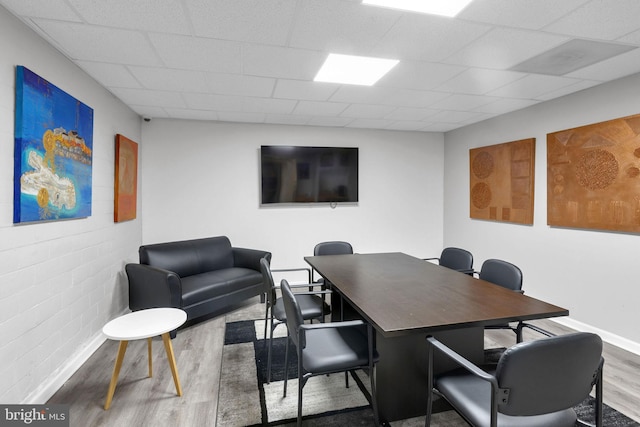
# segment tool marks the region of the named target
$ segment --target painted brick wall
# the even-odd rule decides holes
[[[108,321],[128,308],[127,284],[123,269],[126,262],[137,261],[137,249],[141,241],[141,215],[135,220],[117,224],[113,221],[114,137],[118,132],[140,143],[140,118],[0,6],[0,139],[0,338],[0,376],[3,385],[0,391],[0,403],[44,403],[104,340],[100,329]],[[21,225],[13,225],[13,178],[15,65],[25,66],[94,109],[94,132],[92,217],[84,219]]]

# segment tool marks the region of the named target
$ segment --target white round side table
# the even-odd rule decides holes
[[[161,335],[169,362],[178,396],[183,395],[179,380],[176,363],[169,332],[181,326],[187,319],[186,311],[174,308],[153,308],[132,312],[114,319],[107,323],[103,328],[103,333],[110,339],[120,341],[118,352],[113,373],[109,387],[104,409],[108,410],[111,405],[123,359],[125,354],[127,345],[130,340],[148,339],[149,378],[152,376],[152,337]]]

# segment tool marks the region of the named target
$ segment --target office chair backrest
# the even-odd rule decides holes
[[[275,286],[270,268],[269,261],[265,258],[260,258],[260,268],[263,280],[263,288],[266,295],[268,299],[269,306],[273,307],[277,298]]]
[[[314,249],[314,256],[332,255],[353,254],[353,250],[351,245],[347,242],[341,241],[329,241],[327,242],[322,242],[316,245]]]
[[[598,335],[590,333],[575,333],[516,344],[504,352],[497,365],[496,376],[500,388],[509,390],[507,403],[498,405],[499,412],[509,415],[535,415],[549,413],[571,408],[587,398],[598,377],[602,356],[602,341]]]
[[[303,324],[303,320],[300,308],[287,280],[283,279],[281,282],[281,289],[284,307],[285,308],[286,320],[288,330],[291,339],[297,348],[304,349],[306,345],[304,334],[300,337],[298,336],[298,329]],[[301,341],[299,343],[299,337]]]
[[[515,265],[505,261],[497,259],[488,259],[483,264],[479,276],[480,279],[490,282],[511,290],[518,291],[522,289],[523,276],[521,270]]]
[[[439,259],[439,265],[455,270],[464,270],[469,271],[473,269],[473,255],[469,251],[459,248],[453,247],[450,247],[443,249]]]

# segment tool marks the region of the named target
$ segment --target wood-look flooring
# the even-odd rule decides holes
[[[103,408],[118,348],[118,342],[107,340],[47,403],[70,404],[70,425],[74,427],[119,426],[171,426],[176,427],[215,426],[218,407],[218,390],[224,341],[225,315],[180,330],[173,343],[183,394],[182,398],[177,396],[161,338],[153,339],[153,377],[148,379],[148,372],[146,340],[131,341],[127,349],[111,408],[105,412]],[[640,357],[605,343],[604,396],[605,403],[640,423]],[[486,331],[487,345],[511,346],[515,341],[515,335],[508,331]],[[264,316],[262,304],[255,304],[228,315],[227,320],[240,320],[249,313],[256,319]],[[549,320],[531,322],[557,334],[567,333],[572,331]],[[526,334],[525,339],[533,335]]]

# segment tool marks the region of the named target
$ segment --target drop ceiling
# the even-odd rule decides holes
[[[448,131],[640,72],[640,0],[475,0],[454,19],[362,5],[360,0],[0,0],[1,4],[142,117],[442,132]],[[401,60],[398,65],[372,87],[314,82],[313,78],[330,52]]]

